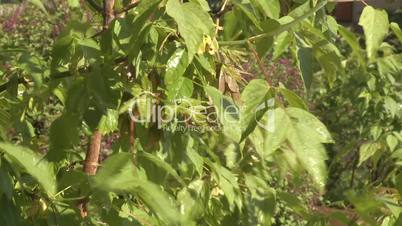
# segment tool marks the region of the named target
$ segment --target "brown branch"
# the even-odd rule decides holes
[[[114,7],[115,0],[104,0],[103,3],[104,6],[103,11],[103,30],[107,30],[109,26],[109,25],[114,18],[115,16],[113,7]]]
[[[135,138],[135,122],[134,120],[130,118],[129,121],[130,119],[130,144],[132,147],[133,148],[134,148]]]
[[[102,134],[99,130],[95,130],[91,137],[91,140],[86,155],[84,166],[84,172],[88,175],[95,175],[99,164],[99,157],[102,138]],[[104,0],[103,17],[103,30],[107,30],[111,21],[114,19],[114,11],[113,11],[115,0]],[[78,204],[79,209],[82,217],[86,217],[88,214],[87,208],[88,198],[80,200]]]
[[[96,174],[97,168],[99,164],[99,159],[100,149],[102,138],[102,134],[97,130],[95,130],[91,137],[91,140],[88,147],[84,164],[84,171],[87,175],[91,175],[92,176]],[[80,210],[80,214],[83,218],[87,216],[88,215],[87,204],[89,200],[88,198],[85,198],[78,201],[78,209]]]
[[[92,135],[90,143],[89,148],[87,151],[84,166],[84,172],[88,175],[95,175],[97,170],[100,150],[102,138],[102,134],[97,130],[96,129]]]
[[[126,7],[120,10],[117,10],[112,13],[109,11],[108,13],[111,15],[113,15],[113,18],[110,20],[108,25],[109,25],[112,20],[116,17],[122,17],[121,14],[123,14],[134,8],[139,4],[139,0],[134,0],[133,2]],[[93,35],[90,37],[93,38],[97,37],[104,33],[108,26],[105,27],[104,25],[103,29],[97,32]]]
[[[127,12],[132,9],[136,7],[140,2],[139,0],[134,0],[134,1],[124,8],[119,10],[117,10],[115,11],[115,15],[119,15]]]
[[[258,54],[250,42],[247,42],[249,47],[257,61],[259,67],[261,71],[264,75],[266,80],[271,87],[272,85],[272,83],[269,75],[261,59],[258,55]]]

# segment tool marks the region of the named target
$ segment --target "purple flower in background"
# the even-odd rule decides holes
[[[14,11],[10,17],[9,16],[8,20],[5,20],[2,25],[4,31],[7,32],[12,32],[17,26],[20,19],[20,17],[24,9],[24,5],[19,5]]]
[[[285,66],[287,66],[291,64],[289,59],[287,58],[283,58],[279,60],[279,63]]]

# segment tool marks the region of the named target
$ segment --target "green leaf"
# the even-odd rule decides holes
[[[208,1],[200,0],[191,0],[189,1],[193,1],[195,2],[201,6],[203,10],[208,12],[210,11],[210,7],[208,3]]]
[[[342,70],[341,59],[335,51],[324,51],[326,52],[316,53],[316,55],[315,55],[319,64],[323,68],[329,84],[332,86],[336,79],[337,73],[340,70]],[[315,49],[315,51],[323,51],[322,46],[318,47],[318,45]]]
[[[148,207],[165,223],[169,225],[177,225],[181,220],[180,215],[175,206],[176,206],[168,194],[155,184],[149,181],[145,178],[135,173],[138,169],[135,168],[132,162],[132,157],[130,153],[119,153],[109,157],[104,163],[97,174],[93,179],[92,183],[95,188],[107,192],[130,193],[134,194],[141,198]]]
[[[168,97],[168,99],[172,100],[187,97],[191,97],[194,88],[193,87],[193,81],[190,79],[185,77],[181,77],[177,79],[175,84],[173,86],[169,86],[168,89],[168,91],[166,93]]]
[[[254,79],[246,86],[241,94],[241,100],[242,104],[240,108],[240,124],[243,134],[243,138],[253,131],[253,130],[256,125],[256,121],[258,118],[258,112],[264,109],[266,110],[266,99],[269,92],[270,88],[266,81],[261,79]]]
[[[266,16],[270,18],[277,19],[279,18],[280,12],[280,1],[278,0],[253,0],[254,4],[260,7],[265,15]]]
[[[164,79],[166,86],[167,91],[166,93],[169,100],[176,100],[185,97],[191,97],[193,90],[193,85],[192,80],[183,76],[187,68],[190,63],[188,57],[187,51],[184,49],[177,49],[170,58],[167,63],[166,71]]]
[[[61,179],[58,180],[58,184],[59,190],[69,189],[69,187],[77,187],[81,188],[85,186],[87,189],[88,185],[88,176],[85,172],[80,169],[75,169],[77,170],[71,170],[62,172],[57,176]],[[86,191],[83,189],[82,189],[82,190]]]
[[[49,161],[59,161],[66,156],[66,151],[72,148],[75,144],[79,143],[79,130],[81,126],[81,120],[77,117],[70,114],[65,114],[55,120],[52,124],[50,128],[49,141],[50,139],[49,146],[49,150],[46,157]]]
[[[171,56],[166,64],[166,70],[164,80],[166,85],[169,86],[174,85],[176,81],[179,77],[183,76],[187,68],[190,63],[188,59],[188,55],[186,50],[184,49],[177,49]]]
[[[353,55],[357,57],[359,59],[357,59],[360,64],[361,65],[365,65],[365,61],[364,52],[361,48],[359,42],[358,38],[354,33],[350,31],[346,28],[340,25],[339,26],[339,33],[340,33],[342,37],[352,49],[353,53]]]
[[[123,178],[119,178],[126,174],[127,178],[131,177],[134,172],[134,166],[132,163],[132,156],[128,153],[119,153],[109,157],[102,165],[102,166],[97,174],[93,179],[95,186],[96,187],[103,190],[112,190],[119,187],[120,183]]]
[[[202,175],[204,162],[203,159],[203,158],[194,148],[194,139],[191,137],[189,137],[187,142],[186,149],[187,153],[186,153],[191,162],[194,164],[196,171],[200,174],[198,175]]]
[[[392,98],[388,96],[384,98],[384,107],[386,111],[390,114],[393,119],[397,113],[398,114],[400,110],[400,104],[399,104]]]
[[[136,15],[134,20],[130,20],[130,16],[125,20],[120,21],[121,28],[117,34],[117,43],[120,44],[120,49],[128,54],[130,63],[137,58],[143,45],[146,38],[150,33],[150,30],[152,26],[152,23],[147,22],[151,14],[154,14],[157,10],[157,8],[161,0],[149,0],[147,1],[141,1],[136,8]],[[127,39],[129,39],[129,43],[127,47]]]
[[[23,221],[22,217],[21,219],[21,214],[23,214],[19,211],[19,207],[16,206],[13,200],[8,200],[5,196],[1,196],[0,199],[0,209],[2,210],[2,214],[0,216],[0,224],[6,226],[24,225],[28,225],[28,223]]]
[[[8,172],[2,168],[0,168],[0,179],[1,177],[0,184],[0,198],[4,194],[7,199],[10,200],[12,199],[13,191],[14,187],[12,178]]]
[[[118,79],[119,79],[115,71],[113,71],[111,67],[107,65],[102,66],[94,67],[90,75],[88,75],[87,84],[87,89],[89,94],[94,98],[98,108],[105,113],[107,109],[117,109],[119,105],[120,98],[122,94],[120,88],[121,88],[121,84]]]
[[[313,76],[313,60],[312,49],[310,48],[303,47],[298,50],[297,54],[299,62],[299,66],[301,71],[302,77],[306,90],[309,90],[312,82]]]
[[[322,143],[328,143],[332,142],[332,138],[324,125],[319,120],[309,113],[299,108],[290,108],[284,109],[278,108],[273,111],[268,111],[260,124],[263,130],[256,130],[252,137],[253,142],[257,147],[262,148],[263,156],[271,154],[283,144],[287,141],[299,161],[303,167],[311,176],[316,185],[322,190],[326,182],[327,174],[325,160],[328,158]],[[264,141],[262,145],[258,143],[261,139],[262,137]],[[258,135],[259,133],[263,135]]]
[[[331,30],[332,34],[336,35],[338,31],[339,27],[339,26],[335,18],[331,16],[328,16],[327,14],[326,19],[326,27],[327,25],[330,32]]]
[[[3,104],[4,108],[4,109],[0,109],[0,140],[3,139],[5,139],[7,137],[6,133],[8,126],[9,128],[9,123],[11,120],[11,115],[6,109],[7,109]]]
[[[188,52],[188,56],[189,62],[193,58],[203,41],[204,35],[214,36],[214,24],[211,18],[205,10],[198,4],[194,2],[187,2],[182,4],[177,0],[168,0],[166,7],[166,13],[170,16],[175,20],[178,25],[178,30],[181,36],[184,38]]]
[[[376,143],[370,142],[364,144],[360,147],[359,154],[359,161],[358,166],[359,166],[364,162],[374,155],[379,149],[380,151],[380,145]]]
[[[302,125],[309,128],[308,133],[312,138],[316,138],[315,142],[324,143],[333,143],[334,141],[331,136],[325,125],[317,118],[312,114],[307,111],[303,110],[304,109],[290,107],[286,109],[286,112],[291,118],[296,119],[298,124]]]
[[[402,32],[398,24],[393,22],[391,24],[390,22],[390,27],[397,37],[399,40],[401,44],[402,42]]]
[[[253,14],[252,9],[249,8],[251,7],[246,7],[249,5],[243,4],[240,1],[236,0],[237,1],[233,1],[234,5],[245,15],[247,19],[251,21],[256,28],[261,31],[262,31],[262,29],[260,25],[260,23],[256,16]]]
[[[242,202],[240,194],[239,184],[238,184],[236,176],[230,171],[224,167],[218,164],[214,163],[209,163],[209,164],[212,168],[219,186],[222,190],[229,203],[230,207],[233,208],[235,203],[240,210],[242,206]]]
[[[386,141],[388,146],[390,150],[390,151],[394,151],[398,144],[399,143],[397,138],[394,136],[390,134],[390,135],[387,136]]]
[[[68,4],[70,8],[76,8],[80,6],[79,0],[68,0]]]
[[[359,25],[362,26],[365,34],[366,42],[367,55],[370,60],[373,60],[377,55],[377,51],[388,32],[389,26],[388,16],[385,10],[378,10],[370,6],[366,6],[362,13],[359,21]]]
[[[180,207],[183,211],[182,213],[183,215],[187,220],[196,219],[202,216],[204,210],[204,206],[203,204],[204,200],[202,200],[203,196],[203,192],[205,189],[204,181],[200,179],[191,182],[188,187],[183,188],[179,193],[178,192],[177,198],[180,203]]]
[[[322,144],[332,142],[332,138],[323,124],[319,120],[309,113],[301,109],[295,108],[288,108],[285,110],[277,107],[275,110],[269,110],[259,122],[258,126],[250,136],[250,138],[255,147],[258,154],[263,158],[265,158],[272,154],[284,144],[289,144],[295,155],[303,167],[311,176],[318,188],[323,189],[327,176],[325,161],[327,157],[325,150]],[[282,151],[291,151],[285,149]],[[285,154],[292,154],[290,152]]]
[[[283,87],[282,86],[279,90],[281,94],[285,97],[286,100],[289,104],[292,107],[301,108],[299,109],[307,110],[307,106],[305,102],[304,102],[302,98],[301,98],[296,94],[294,92]]]
[[[81,50],[84,58],[88,61],[92,62],[100,57],[100,51],[101,49],[99,45],[95,40],[88,38],[83,38],[77,41],[77,48],[78,46]],[[105,34],[104,34],[103,38],[107,35]]]
[[[255,41],[256,49],[257,52],[260,57],[263,58],[272,47],[274,43],[274,38],[271,36],[265,36]],[[277,29],[281,26],[280,25],[276,20],[268,19],[266,20],[261,22],[261,27],[264,33],[267,33]]]
[[[293,39],[293,34],[289,32],[283,32],[276,37],[274,42],[274,46],[273,59],[275,60],[279,58],[282,54],[283,53],[287,50]]]
[[[45,73],[45,69],[42,68],[43,63],[44,64],[43,60],[39,57],[30,55],[23,53],[18,60],[19,65],[24,71],[28,76],[30,76],[34,83],[35,88],[40,88],[43,83]]]
[[[294,118],[289,125],[287,133],[287,139],[301,164],[311,176],[313,180],[321,190],[324,188],[326,182],[327,174],[325,160],[327,160],[325,149],[321,143],[329,141],[328,133],[322,123],[309,113],[297,108],[290,108],[285,111],[290,118]],[[297,118],[297,121],[293,120]]]
[[[8,143],[0,142],[0,148],[12,162],[17,164],[23,168],[26,172],[34,177],[49,196],[52,197],[56,194],[57,185],[56,184],[56,177],[54,171],[53,165],[45,160],[43,157],[38,155],[31,150],[30,149]]]
[[[378,199],[376,194],[370,191],[366,191],[358,192],[351,190],[345,192],[345,195],[348,200],[353,204],[360,217],[367,223],[369,223],[365,225],[370,225],[374,226],[378,225],[376,221],[372,215],[372,213],[376,211],[384,206]]]
[[[131,35],[130,44],[129,42],[130,47],[128,48],[129,52],[128,56],[130,62],[135,62],[139,55],[141,50],[141,48],[144,44],[146,38],[150,33],[150,31],[152,27],[152,23],[141,24],[139,23],[143,21],[135,21],[136,25],[138,22],[138,26],[144,26],[140,28],[140,32],[135,32],[135,33]],[[131,27],[130,31],[131,30],[135,31],[135,29]]]
[[[150,153],[144,152],[139,152],[138,154],[143,157],[150,161],[157,166],[163,169],[177,180],[182,186],[186,186],[185,182],[184,181],[178,174],[174,168],[168,163],[156,156]]]
[[[204,89],[207,94],[211,99],[215,107],[217,116],[220,122],[223,126],[223,133],[229,138],[235,141],[240,141],[241,137],[241,130],[239,120],[239,110],[235,104],[234,104],[230,98],[221,94],[220,91],[215,88],[207,85]]]
[[[101,117],[98,128],[101,133],[103,134],[107,134],[117,130],[118,128],[118,124],[119,112],[116,110],[111,109],[107,109],[106,114]]]
[[[381,75],[388,78],[391,83],[391,84],[395,84],[396,80],[395,78],[398,78],[402,72],[402,54],[394,54],[385,57],[379,58],[378,57],[377,62],[378,70],[380,74]]]
[[[400,195],[402,195],[402,173],[399,173],[396,177],[396,187],[398,190]]]
[[[305,218],[308,218],[308,210],[304,203],[296,196],[292,194],[285,192],[278,192],[277,194],[280,199],[280,200],[284,201],[287,205],[288,206],[297,213]]]
[[[286,140],[286,136],[290,121],[288,116],[287,116],[282,108],[277,108],[273,110],[269,110],[265,114],[262,119],[258,121],[258,125],[250,136],[250,138],[260,156],[264,158],[273,154]]]

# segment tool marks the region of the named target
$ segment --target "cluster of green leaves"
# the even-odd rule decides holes
[[[301,218],[300,223],[312,225],[324,225],[335,219],[346,224],[357,220],[341,212],[322,214],[297,197],[298,188],[307,187],[318,196],[324,193],[328,175],[326,162],[328,158],[324,145],[334,141],[324,124],[308,111],[308,106],[303,99],[282,85],[271,85],[262,65],[251,82],[245,82],[242,65],[248,57],[258,58],[257,62],[270,53],[275,61],[285,52],[298,63],[307,93],[311,93],[316,76],[323,75],[326,83],[334,87],[341,75],[347,72],[342,55],[335,44],[337,33],[349,34],[346,29],[342,29],[332,17],[326,15],[327,1],[266,1],[260,0],[244,1],[236,0],[217,2],[208,5],[207,1],[150,0],[141,2],[134,8],[116,17],[105,31],[98,32],[103,17],[95,12],[91,21],[86,20],[77,1],[69,1],[73,17],[53,45],[50,62],[42,58],[31,64],[15,62],[16,67],[30,68],[25,72],[15,71],[2,86],[7,88],[0,95],[1,106],[0,113],[0,205],[5,211],[0,216],[0,225],[279,225],[284,223],[278,210],[286,209]],[[200,119],[205,119],[206,113],[214,112],[219,123],[215,124],[193,119],[184,123],[175,120],[159,124],[150,120],[146,123],[135,123],[134,134],[127,109],[145,95],[158,105],[174,109],[177,119],[183,119],[197,112]],[[86,175],[82,168],[88,139],[97,130],[105,136],[118,135],[102,153],[108,158],[100,163],[98,173],[93,176]],[[377,223],[370,212],[382,202],[393,215],[386,225],[398,225],[399,208],[394,207],[399,203],[379,196],[375,204],[366,206],[364,197],[350,191],[347,195],[364,222],[374,225]],[[371,63],[380,60],[377,56],[378,44],[385,34],[370,31],[371,21],[367,21],[374,13],[376,21],[384,16],[381,11],[367,8],[362,23],[367,36],[367,56]],[[45,112],[50,106],[57,109],[50,112],[53,117],[49,131],[42,136],[25,132],[32,130],[32,115]],[[134,114],[143,119],[152,119],[156,114],[145,102],[134,109]],[[86,199],[89,216],[82,218],[77,203]],[[116,0],[116,13],[130,3]],[[284,180],[289,188],[278,187]],[[391,25],[399,36],[397,25]],[[383,76],[389,74],[382,66]],[[394,111],[395,118],[401,112]]]
[[[402,42],[402,33],[397,23],[390,23],[386,12],[369,6],[364,9],[359,24],[363,28],[364,36],[353,33],[343,26],[336,25],[341,38],[339,42],[343,47],[343,64],[344,72],[336,80],[332,86],[327,86],[318,80],[313,98],[316,113],[320,115],[334,136],[335,144],[328,148],[330,159],[329,164],[330,176],[327,197],[331,202],[339,201],[343,202],[347,200],[354,204],[365,220],[374,224],[375,220],[382,221],[382,225],[399,225],[401,221],[399,216],[400,210],[401,174],[402,114],[401,108],[402,96],[402,56],[399,48]],[[385,43],[384,38],[395,41]],[[367,209],[368,203],[373,205]],[[380,208],[386,206],[385,210]]]

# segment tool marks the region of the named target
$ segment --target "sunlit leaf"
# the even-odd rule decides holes
[[[53,165],[45,160],[43,157],[38,155],[31,150],[23,147],[7,143],[0,143],[0,150],[5,153],[8,158],[14,163],[18,164],[27,173],[31,175],[35,178],[48,195],[52,197],[56,194],[57,185],[56,184],[56,177],[54,171]]]
[[[181,3],[177,0],[168,0],[166,7],[166,11],[168,15],[172,17],[178,25],[178,30],[181,36],[184,38],[188,52],[188,58],[190,62],[194,55],[197,51],[203,40],[204,35],[208,35],[211,37],[213,36],[214,26],[213,22],[208,14],[199,4],[192,2]]]
[[[389,26],[388,17],[387,13],[383,10],[376,9],[371,6],[366,6],[363,11],[360,17],[359,25],[362,26],[365,34],[367,50],[367,55],[370,60],[374,59],[377,55],[377,51],[381,44],[384,38],[388,32]]]
[[[120,193],[131,193],[139,196],[150,209],[167,224],[175,224],[180,222],[180,216],[168,194],[155,184],[142,177],[138,176],[135,172],[136,170],[133,164],[129,153],[119,153],[108,158],[103,165],[96,176],[93,179],[93,186],[97,189],[105,191],[112,191]]]

